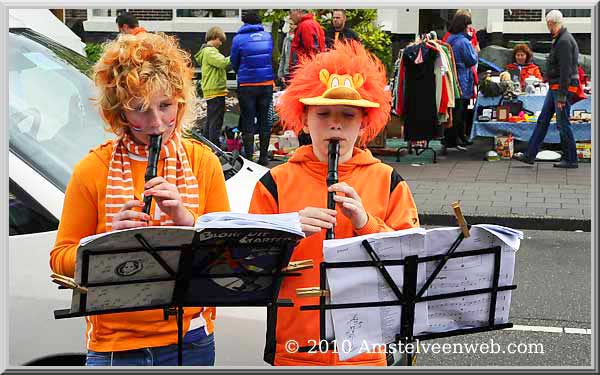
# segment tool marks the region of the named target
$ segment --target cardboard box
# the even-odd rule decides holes
[[[587,162],[591,161],[591,142],[576,142],[576,147],[577,157],[579,161],[587,161]]]
[[[299,141],[297,137],[293,131],[288,130],[282,135],[277,136],[277,143],[278,149],[284,152],[289,152],[299,147]]]
[[[506,136],[495,136],[494,138],[495,150],[502,159],[511,159],[513,155],[514,151],[514,143],[512,135]]]
[[[386,128],[383,128],[377,136],[367,144],[368,149],[369,148],[384,148],[386,145],[386,141],[387,133]]]

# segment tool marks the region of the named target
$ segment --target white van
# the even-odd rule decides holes
[[[14,27],[9,30],[8,39],[9,111],[9,265],[9,366],[30,365],[83,365],[85,358],[85,321],[81,318],[54,320],[53,311],[70,307],[70,292],[58,289],[50,280],[49,254],[54,244],[66,187],[75,164],[91,149],[110,137],[104,130],[104,124],[97,110],[89,100],[94,94],[92,81],[86,74],[91,67],[87,58],[26,27]],[[217,324],[217,365],[262,365],[266,312],[264,308],[219,309]],[[229,155],[213,146],[222,163],[232,210],[240,212],[247,211],[251,194],[255,184],[268,169],[238,156]],[[244,328],[244,338],[240,339],[238,330]],[[238,349],[233,354],[226,351],[233,347]]]

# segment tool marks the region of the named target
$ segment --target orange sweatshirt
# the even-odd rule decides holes
[[[370,151],[355,148],[351,160],[339,165],[339,181],[348,183],[358,192],[368,216],[368,223],[359,230],[354,230],[350,221],[338,210],[335,238],[345,238],[372,233],[404,229],[419,226],[417,211],[409,186],[391,167],[382,163],[373,157]],[[385,353],[365,353],[345,362],[341,361],[336,353],[288,353],[285,349],[285,345],[288,340],[294,340],[301,346],[311,346],[309,340],[319,340],[319,311],[300,311],[300,305],[318,305],[319,297],[301,298],[297,299],[294,292],[298,288],[319,286],[319,266],[312,269],[300,271],[302,276],[284,278],[278,298],[293,300],[295,306],[278,309],[268,325],[275,325],[275,334],[269,329],[265,351],[265,361],[275,365],[355,365],[386,366]],[[262,178],[255,188],[250,207],[250,212],[263,214],[296,212],[308,206],[319,207],[327,207],[327,163],[320,162],[313,153],[312,146],[299,147],[289,162],[274,168]],[[317,265],[323,261],[322,244],[325,237],[325,229],[319,234],[302,239],[292,254],[291,261],[310,259]]]
[[[526,85],[524,80],[530,76],[533,76],[542,81],[542,75],[540,69],[537,65],[533,63],[529,63],[520,67],[515,63],[511,63],[506,66],[506,70],[514,71],[519,70],[520,72],[519,79],[521,87],[524,88]]]
[[[54,272],[71,277],[74,273],[77,249],[81,238],[91,235],[106,232],[105,221],[105,201],[108,167],[113,149],[112,142],[108,141],[93,150],[76,165],[66,191],[63,210],[58,230],[55,246],[50,255],[50,266]],[[87,316],[87,348],[100,352],[109,352],[168,345],[177,343],[177,329],[175,317],[164,320],[163,311],[159,309],[144,311]],[[222,168],[218,159],[209,148],[194,140],[183,140],[182,142],[199,186],[199,209],[193,213],[195,219],[204,212],[229,211],[229,205]],[[185,308],[183,331],[204,326],[209,333],[213,332],[215,312],[213,308],[198,308]],[[147,162],[131,159],[131,166],[135,196],[142,197],[144,178]],[[157,170],[161,173],[163,169],[163,162],[159,161]],[[150,214],[153,215],[154,205]]]

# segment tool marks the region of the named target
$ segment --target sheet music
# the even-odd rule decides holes
[[[288,232],[299,235],[303,237],[305,236],[301,228],[298,212],[279,214],[252,214],[228,212],[213,212],[202,215],[198,219],[195,226],[197,231],[208,228],[214,229],[219,228],[235,229],[233,228],[255,228],[279,230]]]
[[[85,311],[112,309],[168,303],[172,300],[174,281],[163,281],[172,276],[157,258],[163,260],[173,272],[177,274],[182,248],[193,243],[195,235],[205,248],[204,255],[210,251],[219,251],[219,255],[212,254],[213,259],[198,258],[200,272],[204,272],[205,268],[214,263],[209,270],[212,274],[233,273],[232,278],[220,277],[200,279],[193,282],[202,285],[202,296],[186,294],[186,298],[202,297],[206,295],[217,296],[227,291],[244,295],[248,300],[264,298],[263,294],[270,296],[268,288],[272,285],[272,275],[253,277],[253,272],[270,272],[279,266],[280,256],[289,256],[289,248],[283,253],[281,246],[286,244],[293,245],[295,240],[304,237],[297,213],[273,215],[262,215],[223,213],[211,213],[200,216],[196,227],[170,226],[157,226],[113,231],[82,238],[76,256],[75,281],[82,285],[83,263],[84,253],[89,255],[88,259],[86,284],[87,290]],[[73,291],[72,311],[81,310],[79,292]],[[93,286],[89,284],[123,282],[129,282],[123,285]],[[240,244],[240,247],[225,245],[222,237],[231,238],[232,244]],[[155,250],[151,253],[145,250],[146,245]],[[140,280],[141,284],[129,283]]]
[[[401,306],[376,307],[327,310],[332,316],[336,341],[338,342],[340,360],[346,360],[368,349],[364,344],[386,344],[394,341],[396,334],[400,332]],[[402,259],[406,256],[418,254],[419,249],[423,248],[425,229],[416,228],[398,232],[387,232],[345,239],[324,241],[324,261],[329,262],[352,261],[369,261],[372,260],[360,242],[367,238],[374,250],[381,260],[393,260]],[[386,281],[375,267],[358,267],[349,269],[339,268],[328,269],[327,274],[330,290],[330,299],[332,304],[398,300]],[[403,266],[388,266],[387,269],[393,281],[401,287],[403,283]],[[418,303],[415,310],[415,315],[427,316],[427,304]],[[422,286],[425,281],[425,264],[420,264],[417,285]],[[416,331],[425,329],[424,321],[419,320],[415,326]]]
[[[142,228],[129,229],[104,233],[87,237],[81,240],[76,259],[75,281],[81,284],[81,279],[83,259],[83,250],[87,250],[93,253],[103,251],[115,251],[116,254],[96,255],[89,258],[95,263],[89,267],[88,282],[118,281],[119,272],[117,268],[122,267],[121,275],[132,279],[132,272],[141,268],[135,275],[137,279],[166,276],[160,265],[147,253],[143,251],[126,254],[118,253],[119,250],[140,248],[140,242],[135,238],[135,234],[142,234],[147,243],[152,247],[167,243],[175,249],[191,243],[195,232],[193,227],[154,226]],[[178,267],[179,252],[170,253],[165,251],[160,254],[165,256],[170,267],[176,272]],[[125,259],[119,263],[118,259]],[[129,270],[132,266],[136,270]]]
[[[159,305],[162,304],[167,304],[171,302],[175,281],[165,281],[163,282],[156,282],[136,284],[117,285],[89,288],[87,293],[86,306],[86,311],[93,311],[113,309],[119,309],[131,307]],[[74,298],[71,309],[74,311],[79,311],[79,295],[78,298]]]
[[[476,295],[428,302],[429,310],[429,329],[425,332],[441,332],[461,328],[470,328],[488,325],[490,294],[480,294]],[[428,289],[430,295],[443,294],[476,289],[492,287],[492,282],[494,259],[493,254],[481,255],[450,259]],[[501,246],[501,257],[499,286],[511,285],[513,280],[515,263],[515,255],[522,237],[522,232],[508,228],[492,225],[473,225],[470,231],[470,237],[464,239],[455,252],[459,252]],[[425,240],[425,254],[432,255],[443,253],[440,249],[448,249],[459,234],[460,228],[437,228],[428,231]],[[495,324],[507,323],[511,299],[511,291],[498,292],[496,304]],[[432,273],[436,266],[436,262],[427,262],[427,278]]]
[[[155,237],[169,241],[175,241],[175,243],[185,243],[193,238],[194,232],[194,227],[168,226],[148,226],[150,227],[124,229],[92,235],[81,239],[79,244],[81,247],[89,245],[93,242],[94,249],[99,250],[122,249],[128,247],[136,247],[140,245],[134,238],[135,234],[143,234],[145,238],[150,238]],[[189,231],[189,233],[182,233],[182,231]]]
[[[367,238],[382,260],[401,259],[409,255],[417,255],[421,257],[445,254],[459,235],[460,228],[439,228],[428,230],[418,228],[402,231],[381,233],[345,239],[324,241],[324,258],[325,262],[360,261],[371,259],[360,243]],[[394,342],[396,334],[400,332],[401,307],[391,307],[356,308],[329,310],[333,323],[333,334],[339,346],[344,340],[352,343],[350,352],[339,349],[340,360],[346,360],[360,353],[360,346],[364,343],[377,345]],[[490,293],[416,304],[414,334],[448,331],[453,329],[477,327],[488,323]],[[328,268],[327,274],[332,304],[397,300],[379,272],[374,267]],[[428,289],[426,296],[492,287],[494,254],[481,255],[450,259]],[[483,249],[497,246],[501,246],[501,260],[499,286],[512,285],[515,263],[515,255],[523,236],[522,232],[509,228],[492,225],[473,225],[470,231],[471,236],[463,240],[455,252]],[[508,322],[511,295],[511,291],[498,292],[496,304],[496,324]],[[421,287],[436,267],[437,261],[418,264],[417,289]],[[388,266],[387,269],[401,291],[403,284],[403,266]]]

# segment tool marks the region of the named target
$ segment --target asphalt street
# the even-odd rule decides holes
[[[438,349],[438,354],[421,352],[417,357],[417,366],[514,366],[519,367],[536,366],[591,366],[591,277],[592,273],[591,234],[582,232],[539,231],[527,230],[518,252],[514,282],[517,286],[512,298],[510,320],[515,326],[513,330],[505,330],[422,342],[422,344],[434,344],[455,343],[479,345],[476,353],[467,353],[467,348],[463,346],[463,353],[444,353]],[[262,359],[265,338],[266,314],[263,308],[249,308],[241,320],[239,313],[227,308],[219,308],[216,329],[216,365],[235,366],[266,366]],[[490,349],[483,351],[481,344],[491,344]],[[488,351],[500,349],[498,353],[493,354]]]

